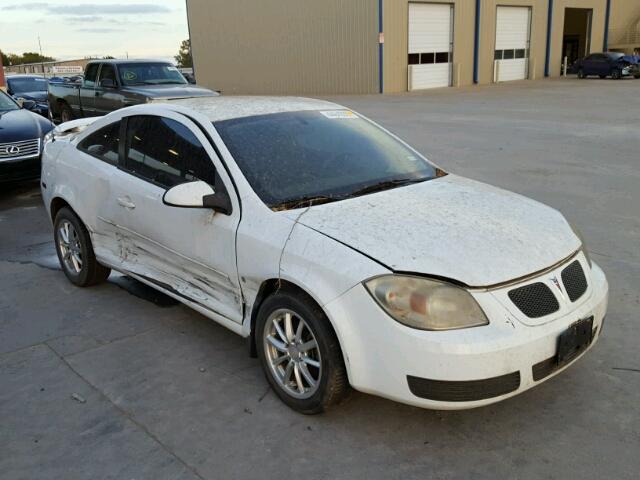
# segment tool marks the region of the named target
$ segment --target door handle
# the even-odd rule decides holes
[[[131,210],[135,208],[135,204],[127,197],[118,197],[117,200],[118,204],[127,209]]]

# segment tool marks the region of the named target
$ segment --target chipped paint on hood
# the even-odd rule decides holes
[[[580,242],[562,215],[552,208],[517,194],[452,174],[438,179],[341,201],[310,207],[299,222],[335,239],[375,259],[395,271],[413,272],[453,279],[470,286],[487,286],[509,281],[544,269],[569,256],[580,247]]]

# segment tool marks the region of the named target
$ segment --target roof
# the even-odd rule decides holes
[[[126,64],[152,63],[164,63],[171,64],[171,62],[166,60],[158,59],[91,59],[88,63],[96,63],[119,64],[117,65]]]
[[[214,122],[237,118],[295,111],[334,110],[344,108],[343,106],[327,101],[301,97],[253,96],[220,96],[218,97],[205,97],[170,100],[170,103],[187,107],[204,115]]]
[[[5,77],[5,79],[26,78],[38,78],[46,80],[46,76],[45,78],[41,73],[39,75],[38,73],[32,74],[20,74],[8,73]]]

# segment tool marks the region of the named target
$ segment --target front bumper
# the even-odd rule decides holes
[[[22,159],[10,160],[9,159],[0,161],[0,183],[15,182],[40,178],[41,164],[40,154],[36,156]]]
[[[608,286],[604,272],[594,263],[589,277],[589,288],[583,299],[563,309],[543,323],[528,325],[502,303],[499,295],[492,291],[474,292],[474,296],[484,310],[491,323],[487,326],[440,332],[415,330],[400,324],[389,317],[371,298],[363,285],[356,286],[342,296],[326,305],[325,309],[334,326],[341,344],[351,385],[358,390],[416,406],[437,409],[466,409],[490,404],[518,394],[561,372],[576,360],[557,368],[551,361],[556,355],[559,336],[572,324],[579,320],[593,316],[593,340],[585,351],[590,349],[600,337],[608,300]],[[426,390],[420,388],[420,380],[431,382]],[[447,391],[463,394],[446,397]],[[431,398],[423,398],[425,390]],[[442,395],[434,394],[439,388]]]

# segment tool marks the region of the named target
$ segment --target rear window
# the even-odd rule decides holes
[[[78,148],[88,154],[103,161],[112,165],[117,165],[119,157],[120,121],[102,128],[91,134],[79,143]]]
[[[47,79],[43,78],[32,77],[30,78],[7,78],[7,81],[11,89],[12,93],[16,94],[19,93],[35,92],[42,91],[47,91],[48,83]]]

